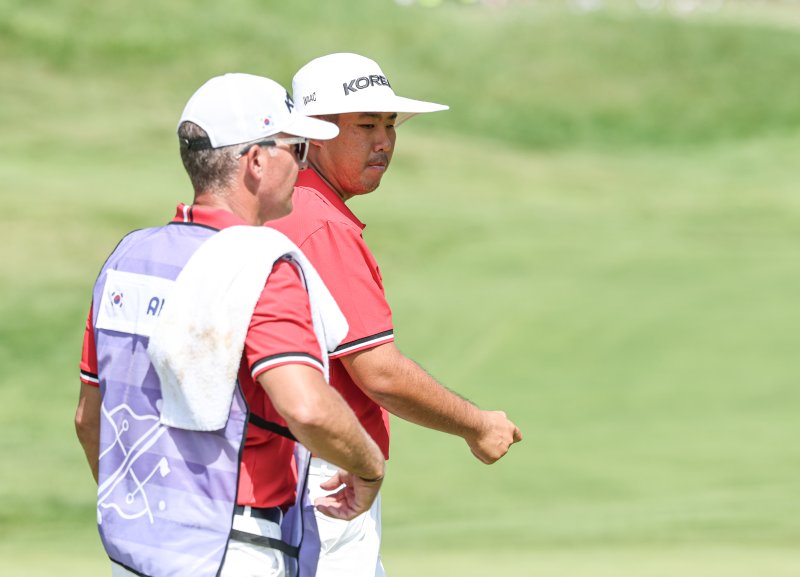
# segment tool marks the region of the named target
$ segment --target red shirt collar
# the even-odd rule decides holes
[[[323,196],[326,201],[338,210],[362,230],[367,226],[359,220],[345,204],[345,203],[339,196],[330,186],[314,169],[310,167],[300,172],[295,186],[299,188],[307,188],[316,191]]]
[[[223,209],[197,205],[187,205],[180,203],[177,207],[176,214],[171,222],[176,223],[193,223],[219,230],[232,226],[243,225],[248,224],[233,213]]]

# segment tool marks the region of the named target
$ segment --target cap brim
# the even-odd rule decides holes
[[[319,140],[326,140],[335,138],[339,132],[339,128],[335,124],[317,119],[305,116],[299,113],[294,113],[296,117],[290,125],[283,128],[281,131],[287,134]]]
[[[414,115],[448,110],[450,106],[435,103],[411,99],[394,95],[386,95],[379,98],[374,97],[359,99],[352,99],[345,103],[339,102],[326,106],[311,106],[302,110],[302,114],[311,114],[315,116],[333,114],[338,114],[358,112],[396,112],[398,115],[396,123],[398,125]]]
[[[393,111],[398,113],[395,125],[398,126],[413,116],[418,114],[442,111],[449,110],[449,106],[440,104],[410,99],[396,96],[395,99],[399,101],[403,101],[401,105]]]
[[[416,114],[434,112],[448,110],[449,106],[431,102],[421,101],[398,96],[394,96],[391,100],[394,100],[394,107],[389,111],[400,113],[407,113]]]

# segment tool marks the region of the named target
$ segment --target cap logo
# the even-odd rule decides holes
[[[293,101],[287,90],[286,94],[285,103],[288,111],[291,115],[294,105]]]
[[[315,92],[311,94],[303,97],[303,101],[305,107],[310,102],[316,102],[316,94]]]
[[[263,120],[263,127],[269,127],[272,123],[272,121],[271,116],[266,116]]]
[[[370,75],[369,77],[363,76],[352,80],[348,83],[343,83],[344,96],[350,95],[349,93],[375,86],[386,86],[391,87],[386,77],[381,75]]]

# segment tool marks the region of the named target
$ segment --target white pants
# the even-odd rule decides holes
[[[350,521],[334,519],[316,511],[316,516],[321,544],[321,549],[317,577],[386,577],[380,556],[381,524],[379,493],[370,510]],[[337,467],[321,459],[312,458],[310,466],[308,484],[311,501],[330,492],[320,489],[319,485],[337,472]]]
[[[279,550],[251,544],[231,538],[228,547],[220,577],[285,577],[285,567],[283,555]],[[242,531],[249,533],[277,539],[281,539],[281,530],[279,525],[267,520],[236,514],[233,519],[233,528]],[[135,574],[112,562],[112,577],[137,577]]]

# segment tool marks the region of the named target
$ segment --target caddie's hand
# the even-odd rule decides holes
[[[372,480],[367,480],[345,471],[341,470],[319,486],[323,489],[331,492],[341,486],[340,490],[332,494],[317,498],[315,504],[316,508],[325,515],[338,519],[349,520],[353,519],[371,507],[379,491],[383,481],[383,477]]]
[[[493,464],[507,453],[511,445],[522,440],[521,430],[511,421],[507,417],[504,411],[483,411],[482,425],[475,436],[465,439],[475,457],[486,464]]]

